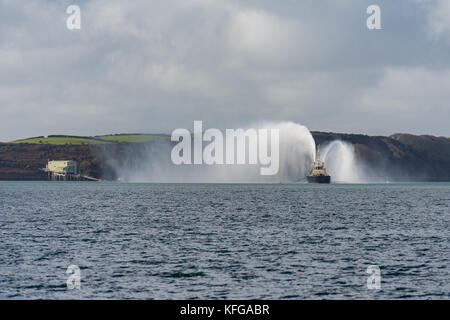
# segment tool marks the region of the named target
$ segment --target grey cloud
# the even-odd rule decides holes
[[[443,119],[449,119],[448,92],[450,22],[443,13],[450,8],[445,1],[377,1],[382,10],[382,30],[370,31],[365,27],[365,10],[372,1],[209,1],[205,0],[137,1],[101,0],[79,1],[82,11],[82,30],[70,31],[65,28],[66,9],[70,1],[0,0],[0,106],[2,113],[0,120],[0,141],[30,136],[52,134],[77,134],[81,135],[124,132],[169,132],[178,127],[191,128],[193,120],[202,119],[207,127],[231,128],[257,121],[289,120],[298,122],[316,130],[381,134],[389,134],[400,131],[450,136],[449,125]]]

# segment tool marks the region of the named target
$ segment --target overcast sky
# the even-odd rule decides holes
[[[279,0],[212,1],[204,0],[166,0],[162,1],[86,0],[57,1],[31,0],[0,0],[0,141],[40,135],[57,134],[89,135],[132,132],[169,133],[180,127],[192,129],[194,120],[203,120],[206,128],[236,128],[257,121],[291,120],[305,125],[311,130],[384,135],[401,132],[450,136],[450,0]],[[81,30],[68,30],[66,26],[66,9],[71,3],[81,6]],[[368,30],[366,26],[366,9],[371,3],[381,6],[381,30]]]

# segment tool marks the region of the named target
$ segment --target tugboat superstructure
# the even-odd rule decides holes
[[[317,148],[316,160],[313,164],[313,167],[310,173],[307,177],[307,179],[309,183],[330,183],[331,179],[332,178],[328,175],[324,166],[324,162],[321,162],[320,157],[320,143]]]

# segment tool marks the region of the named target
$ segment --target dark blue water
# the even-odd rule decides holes
[[[207,298],[250,299],[346,299],[350,298],[389,299],[448,299],[450,295],[450,184],[330,185],[293,184],[289,185],[137,184],[61,182],[0,182],[0,298],[68,298],[203,299]],[[67,267],[72,264],[79,265],[81,272],[81,289],[67,289]],[[368,265],[378,265],[381,271],[381,290],[367,289]]]

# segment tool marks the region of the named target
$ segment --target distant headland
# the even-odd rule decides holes
[[[97,136],[76,136],[60,135],[42,136],[0,143],[0,180],[47,180],[47,175],[39,169],[46,167],[48,160],[75,160],[78,164],[78,169],[81,174],[101,179],[114,180],[118,178],[114,168],[116,164],[124,160],[125,152],[131,146],[137,155],[150,144],[161,143],[170,143],[170,135],[164,134],[145,134],[134,133],[130,134],[116,134]],[[335,140],[341,140],[352,144],[355,150],[355,156],[374,170],[381,170],[397,181],[450,181],[450,138],[427,135],[395,134],[388,136],[372,136],[357,134],[346,134],[327,132],[318,132],[312,131],[315,143],[323,145]]]

